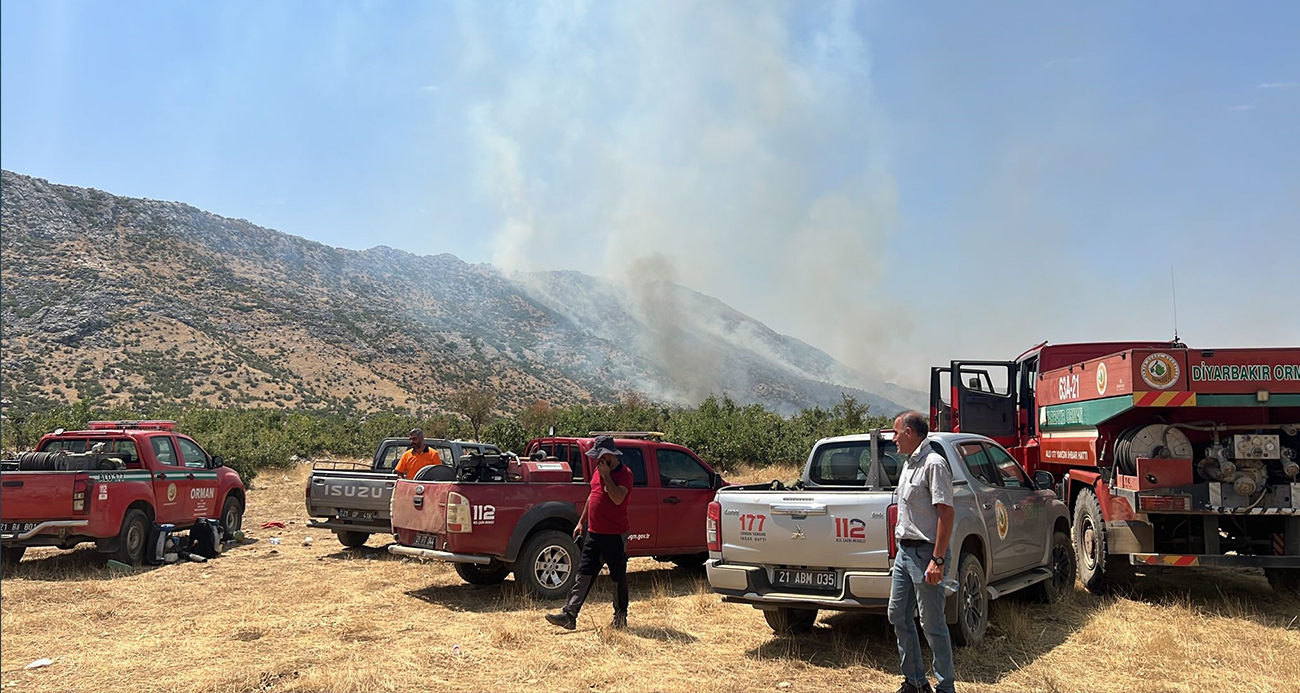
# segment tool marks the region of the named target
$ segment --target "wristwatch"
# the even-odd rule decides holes
[[[932,561],[938,566],[943,566],[945,562],[944,557],[932,557]]]

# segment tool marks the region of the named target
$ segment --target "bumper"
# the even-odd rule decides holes
[[[360,523],[341,520],[335,518],[327,520],[308,520],[308,528],[335,531],[346,531],[365,532],[375,534],[383,534],[392,533],[391,523],[385,519],[371,523]]]
[[[887,607],[892,581],[890,571],[844,571],[840,594],[790,592],[774,586],[769,581],[767,569],[761,566],[726,564],[717,559],[710,559],[706,564],[707,579],[714,590],[723,596],[724,601],[750,604],[758,608],[788,606],[805,606],[835,610],[866,610],[884,612]]]
[[[443,551],[405,546],[398,544],[393,544],[387,548],[392,555],[418,558],[424,560],[435,560],[456,563],[469,563],[482,565],[490,563],[493,559],[487,556],[459,554]]]
[[[88,526],[89,520],[59,520],[43,522],[33,528],[21,533],[8,533],[0,535],[0,541],[7,542],[17,542],[26,540],[39,534],[45,533],[52,529],[62,529],[82,527]]]
[[[1248,556],[1135,553],[1130,555],[1131,564],[1139,566],[1178,567],[1210,566],[1231,567],[1279,568],[1300,568],[1300,556]]]

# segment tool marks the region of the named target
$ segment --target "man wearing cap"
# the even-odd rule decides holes
[[[411,479],[423,468],[432,465],[441,465],[442,461],[438,452],[432,448],[425,445],[423,430],[416,428],[409,431],[410,449],[406,451],[400,459],[394,470],[400,478]]]
[[[608,564],[610,578],[615,584],[613,628],[626,629],[629,594],[626,573],[627,562],[626,547],[628,529],[627,499],[634,482],[632,471],[620,461],[621,454],[610,436],[598,436],[585,454],[596,460],[592,477],[590,494],[574,531],[575,540],[581,536],[585,519],[588,532],[583,548],[576,581],[567,604],[560,612],[547,614],[546,619],[551,623],[571,630],[576,627],[577,618],[602,564]]]

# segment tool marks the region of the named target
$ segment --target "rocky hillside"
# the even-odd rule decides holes
[[[220,405],[370,409],[391,407],[436,412],[454,389],[482,385],[498,391],[502,409],[519,409],[540,398],[556,403],[609,401],[631,391],[665,402],[690,402],[714,391],[783,411],[836,403],[844,391],[884,412],[918,404],[921,395],[859,375],[803,342],[782,336],[713,299],[663,281],[626,286],[570,272],[507,276],[489,265],[470,265],[451,255],[419,256],[383,247],[360,251],[338,249],[176,203],[119,197],[95,190],[62,186],[5,171],[0,182],[0,321],[0,378],[5,398],[15,403],[91,398],[101,403],[143,406],[185,400]]]

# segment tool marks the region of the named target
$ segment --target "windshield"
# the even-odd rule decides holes
[[[872,479],[872,458],[870,440],[824,444],[816,450],[809,471],[809,477],[812,482],[823,485],[866,486],[869,479]],[[896,484],[902,463],[901,455],[892,441],[882,439],[877,442],[883,466],[882,482],[889,488]]]

